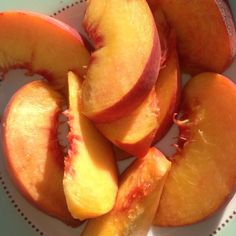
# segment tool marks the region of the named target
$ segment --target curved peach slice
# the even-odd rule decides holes
[[[153,87],[158,75],[160,63],[160,46],[159,39],[152,14],[145,0],[127,1],[129,0],[106,0],[102,1],[90,0],[84,19],[84,26],[89,35],[94,42],[97,50],[92,55],[92,59],[88,68],[87,77],[84,82],[82,91],[83,113],[91,119],[97,122],[108,122],[116,120],[128,114],[141,104]]]
[[[155,148],[151,148],[148,153],[144,158],[139,158],[134,161],[122,175],[116,203],[113,209],[106,215],[90,220],[82,233],[83,236],[128,235],[132,236],[141,235],[146,235],[152,222],[156,210],[158,206],[160,198],[166,178],[172,164]]]
[[[137,134],[143,132],[140,128],[142,125],[148,129],[147,115],[150,112],[143,110],[143,116],[135,116],[140,118],[136,119],[133,114],[133,121],[130,125],[131,128],[126,129],[130,131],[124,132],[125,125],[121,126],[122,123],[127,123],[125,120],[132,116],[132,114],[115,122],[111,122],[110,124],[102,124],[96,125],[99,129],[108,139],[112,141],[118,146],[122,149],[126,150],[128,152],[125,152],[114,146],[116,160],[120,161],[131,157],[132,155],[139,154],[137,152],[141,153],[146,150],[148,146],[150,146],[150,140],[154,144],[158,142],[165,134],[173,122],[173,116],[176,111],[179,104],[180,98],[180,89],[181,91],[178,57],[175,45],[175,37],[171,32],[172,36],[171,35],[169,39],[167,50],[167,53],[163,67],[160,71],[155,87],[156,91],[156,98],[158,102],[155,109],[159,111],[154,121],[154,115],[148,119],[153,120],[152,125],[156,124],[156,127],[152,127],[152,132],[149,132],[143,140],[149,141],[146,144],[146,148],[137,143],[137,147],[134,141],[132,146],[127,146],[134,149],[132,150],[128,149],[120,142],[117,140],[125,140],[125,137],[129,137],[129,133]],[[124,135],[118,136],[123,131]],[[153,136],[153,132],[155,132],[154,139]],[[121,123],[122,119],[124,121]],[[133,141],[135,140],[133,137]],[[130,152],[131,154],[127,153]]]
[[[207,71],[222,73],[231,63],[236,51],[236,40],[235,29],[232,16],[229,8],[227,4],[224,0],[206,0],[202,1],[170,0],[164,0],[160,1],[156,0],[148,0],[150,6],[153,10],[159,8],[163,11],[170,25],[176,30],[178,50],[180,57],[181,64],[184,70],[191,73],[195,73]]]
[[[32,73],[37,73],[45,76],[56,89],[63,89],[67,84],[67,76],[68,70],[72,70],[79,74],[84,75],[84,68],[88,63],[89,59],[89,55],[83,43],[79,34],[74,30],[65,24],[57,20],[47,16],[36,13],[12,11],[13,12],[0,12],[0,71],[5,72],[12,68],[26,68]]]
[[[155,89],[153,89],[149,95],[140,106],[128,115],[122,118],[112,122],[106,123],[96,124],[96,126],[101,132],[104,136],[117,146],[123,150],[135,156],[139,157],[145,155],[149,149],[153,140],[158,124],[158,119],[157,121],[158,113],[158,104]]]
[[[154,14],[155,21],[159,32],[163,56],[163,63],[155,86],[156,94],[150,95],[141,105],[128,115],[113,122],[107,123],[97,124],[98,129],[112,142],[118,147],[126,151],[126,154],[117,148],[115,153],[118,160],[123,160],[128,158],[132,155],[137,156],[141,156],[146,153],[152,143],[156,143],[166,132],[172,123],[174,113],[178,105],[180,96],[180,78],[178,58],[176,47],[176,37],[173,31],[169,29],[169,27],[163,15],[160,11],[156,11]]]
[[[162,51],[162,69],[161,69],[155,86],[156,88],[156,95],[150,95],[154,98],[148,97],[141,105],[128,115],[122,118],[110,123],[97,124],[98,129],[112,142],[118,147],[126,151],[127,153],[115,148],[116,159],[121,160],[127,159],[132,155],[137,156],[141,156],[145,154],[149,148],[151,143],[156,143],[166,132],[172,123],[172,118],[178,104],[180,95],[180,80],[178,58],[176,48],[176,40],[174,32],[169,27],[162,12],[160,11],[155,11],[154,17],[159,33]]]
[[[236,85],[222,75],[211,73],[205,73],[197,76],[188,82],[183,92],[182,121],[178,121],[180,127],[179,148],[179,152],[174,155],[172,168],[166,182],[161,199],[160,204],[154,223],[163,226],[179,226],[194,223],[204,219],[210,216],[218,210],[230,198],[236,187],[236,148],[235,144],[236,134]]]
[[[44,212],[70,225],[79,225],[79,221],[74,220],[68,211],[63,190],[63,155],[57,142],[57,128],[58,124],[57,120],[63,100],[61,96],[50,88],[47,83],[40,81],[35,81],[26,85],[16,92],[5,110],[3,122],[3,139],[5,155],[11,176],[15,184],[21,193],[35,206]]]
[[[173,116],[178,106],[180,98],[180,75],[179,70],[178,57],[175,45],[175,34],[170,33],[168,45],[165,46],[167,51],[163,67],[160,71],[155,87],[156,91],[156,102],[146,99],[146,103],[143,103],[142,108],[137,109],[128,116],[111,123],[105,124],[97,124],[98,129],[111,141],[122,149],[114,147],[116,159],[118,161],[126,159],[133,155],[140,156],[147,151],[152,141],[153,145],[162,138],[173,122]],[[132,142],[126,143],[124,142],[130,137],[132,137]],[[135,137],[146,142],[135,142]],[[158,114],[155,119],[154,112],[158,112]],[[152,114],[152,116],[148,116],[148,114]],[[127,150],[125,152],[120,149]],[[142,128],[143,125],[146,129]],[[147,110],[148,106],[150,110]],[[155,135],[153,137],[154,131]]]
[[[63,183],[64,185],[64,190],[68,207],[71,213],[74,218],[85,219],[95,217],[106,213],[111,210],[115,202],[117,191],[117,171],[111,144],[99,133],[93,125],[81,112],[81,85],[76,75],[70,72],[68,77],[69,89],[69,109],[67,113],[69,120],[70,131],[68,136],[70,144],[70,149],[68,155],[65,160],[65,170]]]

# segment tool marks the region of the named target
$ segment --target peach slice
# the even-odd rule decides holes
[[[178,57],[176,49],[176,39],[173,31],[167,32],[166,27],[159,32],[166,30],[165,37],[163,32],[160,38],[164,48],[165,54],[163,57],[163,67],[160,71],[155,87],[156,91],[156,102],[146,99],[142,106],[126,117],[107,124],[98,124],[97,127],[105,136],[117,146],[126,151],[125,152],[115,147],[116,160],[123,160],[133,156],[140,156],[145,154],[152,141],[153,145],[162,138],[173,122],[173,116],[177,109],[180,98],[180,89],[181,91]],[[136,141],[138,140],[143,140],[143,143]],[[158,110],[158,115],[154,115]],[[133,141],[125,141],[129,139]],[[153,135],[155,131],[155,138]]]
[[[67,224],[75,226],[79,225],[79,221],[74,220],[70,214],[67,208],[65,196],[63,190],[63,155],[57,142],[57,128],[58,124],[57,120],[63,101],[62,97],[56,92],[52,90],[46,82],[39,81],[35,81],[26,85],[19,89],[10,101],[5,111],[3,121],[3,141],[6,160],[9,168],[9,172],[17,188],[26,199],[39,209],[48,214],[59,219]]]
[[[57,20],[47,16],[36,13],[12,11],[13,12],[0,12],[0,71],[5,72],[12,68],[26,68],[32,73],[37,73],[45,76],[56,89],[60,90],[67,86],[67,76],[68,70],[72,70],[81,75],[84,75],[85,71],[84,66],[88,65],[89,58],[89,54],[84,45],[79,34],[76,31],[65,24]]]
[[[171,166],[171,164],[156,148],[151,148],[148,153],[144,158],[139,158],[134,161],[122,175],[116,203],[112,211],[105,215],[89,221],[82,234],[83,236],[116,235],[146,235],[152,222],[156,210],[158,206],[163,187],[168,173]]]
[[[135,153],[141,149],[143,152],[150,144],[151,139],[153,144],[157,143],[166,133],[170,127],[173,123],[173,115],[177,110],[180,100],[180,93],[181,89],[178,57],[175,45],[175,39],[173,34],[169,39],[169,43],[163,67],[160,71],[155,87],[156,89],[156,98],[158,102],[156,109],[159,111],[157,117],[157,121],[155,119],[156,127],[152,127],[152,131],[145,138],[150,141],[146,145],[146,147],[141,147],[139,142],[136,147],[135,143],[131,146],[133,150],[128,149],[119,142],[117,142],[118,138],[114,141],[114,137],[118,137],[120,131],[124,130],[124,126],[120,127],[119,121],[113,122],[109,124],[102,124],[96,125],[100,130],[108,139],[112,141],[111,137],[113,137],[113,142],[122,149],[115,147],[114,147],[116,159],[118,161],[124,160],[131,157]],[[134,120],[133,125],[133,129],[126,133],[124,131],[126,138],[132,132],[137,135],[140,130],[138,126],[146,124],[145,112],[143,109],[143,118],[141,115],[140,119]],[[127,118],[123,118],[123,123],[125,123]],[[153,136],[153,132],[155,132],[154,139]],[[121,149],[128,151],[126,153]],[[113,126],[113,134],[111,129]],[[124,141],[124,137],[120,136]],[[152,124],[154,125],[154,119]],[[137,148],[138,144],[140,146]]]
[[[87,77],[83,84],[82,95],[83,113],[91,119],[97,122],[110,122],[118,119],[128,114],[141,104],[153,87],[158,75],[160,64],[160,44],[154,20],[148,5],[145,0],[127,1],[129,0],[106,0],[102,1],[90,0],[87,9],[84,20],[84,26],[90,37],[94,42],[96,50],[92,54],[92,59],[89,65],[87,73]]]
[[[168,130],[173,123],[173,115],[177,110],[180,100],[181,85],[179,66],[178,56],[176,48],[176,39],[175,35],[173,31],[171,31],[168,37],[167,55],[162,69],[161,69],[155,86],[156,90],[157,97],[159,110],[159,116],[157,117],[158,121],[158,127],[156,127],[156,131],[153,143],[154,144],[162,138]]]
[[[178,106],[180,98],[180,78],[178,57],[176,49],[176,37],[174,31],[170,29],[165,17],[161,11],[157,10],[154,14],[154,18],[157,26],[160,38],[162,52],[162,69],[161,69],[155,86],[156,90],[156,96],[152,101],[147,98],[143,104],[129,115],[116,121],[105,124],[98,124],[97,127],[105,136],[117,146],[126,151],[126,153],[115,147],[116,160],[123,160],[133,156],[143,156],[147,151],[151,143],[155,144],[166,132],[173,122],[173,116]],[[155,139],[152,138],[155,131]],[[159,115],[155,115],[158,110]],[[144,140],[141,143],[140,140]],[[126,140],[130,139],[130,141]]]
[[[181,64],[184,70],[193,74],[200,72],[209,71],[221,73],[230,65],[235,54],[236,50],[236,40],[235,29],[232,16],[229,8],[227,4],[224,0],[204,0],[199,1],[173,0],[164,0],[160,1],[156,0],[147,0],[154,12],[156,8],[160,8],[164,13],[171,26],[176,30],[177,36],[178,52],[179,52]]]
[[[140,106],[128,115],[122,118],[112,122],[108,123],[104,123],[96,124],[96,126],[101,132],[104,136],[117,146],[123,150],[135,156],[139,157],[145,155],[148,151],[150,147],[154,137],[158,123],[157,116],[158,118],[158,104],[155,89],[153,89],[149,95]]]
[[[179,151],[173,157],[173,165],[165,185],[157,214],[153,223],[163,226],[177,226],[191,224],[202,220],[210,216],[223,206],[227,200],[231,197],[235,190],[236,184],[236,148],[235,144],[236,134],[236,88],[235,84],[222,75],[211,73],[203,73],[190,80],[184,89],[183,96],[182,117],[181,121],[177,121],[180,127],[179,146]]]
[[[117,171],[116,164],[113,153],[112,146],[96,129],[92,123],[81,113],[81,83],[74,73],[70,72],[68,76],[69,92],[69,109],[66,113],[68,117],[69,121],[70,130],[68,138],[70,143],[70,149],[65,160],[65,170],[63,183],[67,203],[69,210],[74,218],[78,218],[81,220],[98,216],[106,213],[111,210],[115,202],[117,191]]]

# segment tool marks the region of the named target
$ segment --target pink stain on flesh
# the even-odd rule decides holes
[[[79,153],[78,144],[78,142],[81,142],[82,140],[81,136],[74,134],[73,129],[73,124],[74,116],[72,115],[71,114],[69,110],[67,110],[62,113],[68,118],[68,122],[70,129],[70,131],[67,136],[68,140],[70,146],[68,151],[68,155],[69,156],[65,157],[65,166],[64,168],[65,172],[70,174],[73,175],[75,171],[72,166],[73,159],[77,157]]]
[[[65,158],[64,163],[64,171],[68,174],[73,175],[75,171],[73,167],[72,168],[73,159],[77,157],[79,152],[77,144],[78,143],[76,142],[81,140],[79,136],[73,135],[73,133],[69,132],[68,136],[68,141],[70,145],[68,152],[68,154]]]
[[[64,164],[64,170],[65,172],[71,174],[69,175],[73,175],[75,172],[74,168],[72,167],[73,159],[77,157],[79,153],[78,146],[78,141],[80,141],[82,140],[80,136],[76,135],[75,135],[71,132],[70,131],[68,135],[68,139],[70,146],[70,147],[68,151],[68,156],[65,157]]]
[[[133,204],[143,198],[147,195],[150,189],[150,183],[143,183],[138,186],[137,186],[130,191],[129,192],[125,197],[121,204],[117,206],[117,209],[120,211],[126,211],[130,210]]]
[[[75,171],[73,167],[72,166],[72,157],[69,153],[68,156],[65,157],[64,162],[64,169],[65,173],[72,175],[74,175]]]
[[[191,127],[194,123],[193,121],[194,119],[192,117],[190,121],[190,114],[193,113],[189,107],[184,104],[182,109],[185,110],[185,113],[183,114],[180,113],[180,118],[177,119],[177,114],[176,112],[173,116],[173,122],[178,126],[179,130],[179,138],[176,144],[174,144],[175,147],[177,151],[177,153],[180,153],[183,149],[192,139],[192,131]]]
[[[89,36],[89,37],[92,42],[93,46],[97,49],[102,48],[104,44],[104,36],[100,34],[99,34],[97,29],[99,24],[94,25],[94,24],[89,25],[86,23],[84,23],[84,26],[85,30]]]
[[[53,81],[55,78],[51,73],[44,69],[35,69],[32,67],[33,57],[31,62],[20,63],[12,65],[10,65],[6,67],[0,67],[0,72],[1,72],[0,76],[0,80],[4,80],[5,76],[10,70],[19,69],[25,69],[28,71],[24,74],[27,76],[32,76],[36,74],[40,75],[45,78],[49,81]]]
[[[68,152],[70,152],[71,155],[78,155],[79,152],[77,144],[82,141],[82,138],[78,135],[76,135],[71,132],[69,132],[68,137],[68,141],[70,145],[70,148]]]

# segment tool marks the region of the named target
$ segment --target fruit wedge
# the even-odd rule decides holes
[[[145,0],[138,0],[134,1],[124,0],[103,0],[105,1],[90,0],[86,12],[84,20],[84,27],[90,37],[94,43],[96,50],[92,54],[92,58],[86,75],[87,77],[83,85],[82,95],[83,113],[91,119],[97,122],[108,122],[116,120],[128,114],[141,104],[154,86],[159,70],[161,56],[159,38],[151,12]]]
[[[39,81],[35,81],[26,85],[19,89],[10,101],[5,111],[2,125],[3,129],[3,140],[5,155],[10,175],[16,186],[23,196],[31,203],[39,209],[48,214],[59,219],[67,224],[75,226],[79,225],[79,221],[74,220],[70,214],[67,208],[65,196],[63,190],[63,154],[57,142],[57,137],[58,117],[63,101],[62,97],[58,93],[51,89],[46,82]]]
[[[148,231],[156,211],[165,181],[170,168],[172,164],[156,149],[152,147],[144,158],[139,158],[134,161],[122,175],[116,203],[112,211],[105,215],[89,221],[82,234],[84,236],[91,236],[130,235],[128,236],[146,235]]]
[[[183,103],[181,111],[181,120],[177,121],[180,129],[179,144],[178,142],[179,150],[173,157],[173,164],[165,185],[156,217],[153,224],[164,226],[180,226],[195,223],[204,219],[210,216],[223,206],[230,198],[235,191],[236,183],[236,148],[235,144],[236,134],[236,86],[232,81],[221,75],[213,73],[203,73],[190,80],[184,89],[183,94]]]
[[[70,72],[68,76],[69,92],[69,110],[66,112],[69,122],[70,131],[68,136],[70,147],[68,154],[65,160],[65,170],[63,184],[68,207],[73,217],[81,220],[98,216],[106,213],[111,210],[115,202],[117,191],[117,169],[111,144],[98,132],[94,126],[81,112],[81,83],[74,73]]]
[[[224,71],[231,63],[236,51],[236,37],[233,19],[227,3],[223,0],[198,0],[200,1],[174,0],[148,0],[149,4],[153,11],[158,8],[162,10],[171,26],[176,30],[178,50],[182,67],[184,71],[194,74],[201,72],[210,71],[220,73]]]
[[[148,149],[151,143],[154,144],[158,142],[165,134],[173,123],[173,115],[177,110],[180,99],[180,89],[181,91],[178,57],[176,49],[175,36],[174,32],[170,32],[167,39],[162,39],[165,44],[165,58],[163,62],[163,67],[160,71],[155,87],[156,91],[156,103],[154,99],[149,105],[148,100],[138,109],[126,117],[107,124],[98,124],[97,127],[105,136],[117,146],[114,148],[115,152],[116,160],[123,160],[133,156],[142,156]],[[144,140],[141,142],[135,141],[137,140]],[[155,109],[156,115],[154,115],[154,107]],[[152,114],[152,116],[148,116],[148,114]],[[127,150],[125,152],[120,149]],[[130,139],[132,141],[125,141]],[[150,110],[147,110],[148,106]]]
[[[103,135],[118,147],[134,156],[141,157],[145,155],[148,151],[154,138],[155,133],[158,126],[158,116],[159,110],[157,98],[156,93],[154,88],[149,95],[144,101],[141,105],[128,115],[122,118],[112,122],[106,123],[96,124],[96,127],[100,130]]]
[[[83,76],[85,72],[84,66],[88,65],[89,58],[89,54],[83,43],[79,34],[67,25],[53,18],[43,15],[37,13],[16,11],[12,11],[8,12],[0,12],[0,71],[4,73],[13,68],[23,68],[27,69],[32,73],[37,73],[43,75],[56,89],[61,90],[67,86],[67,75],[69,69]]]

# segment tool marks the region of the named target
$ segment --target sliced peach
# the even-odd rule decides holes
[[[177,121],[180,126],[179,147],[179,151],[173,157],[173,165],[165,185],[157,214],[153,223],[163,226],[177,226],[191,224],[202,220],[210,216],[226,203],[235,191],[236,183],[236,148],[235,144],[236,134],[236,88],[235,84],[222,75],[211,73],[203,73],[190,80],[184,89],[183,96],[182,117],[181,121]]]
[[[128,114],[141,104],[153,87],[155,83],[159,71],[161,54],[159,39],[152,14],[145,0],[127,1],[129,0],[106,0],[102,1],[90,0],[87,9],[84,20],[84,26],[89,35],[94,42],[96,50],[92,55],[92,59],[89,65],[86,79],[83,85],[82,96],[83,111],[86,116],[97,122],[110,122],[118,119]]]
[[[115,147],[116,160],[123,160],[133,156],[140,156],[145,154],[152,141],[153,145],[162,138],[173,122],[173,116],[177,109],[180,98],[180,89],[181,91],[178,57],[176,49],[176,43],[175,35],[173,31],[168,32],[165,26],[161,31],[161,36],[160,38],[165,51],[165,55],[163,55],[163,67],[160,71],[155,87],[156,91],[156,97],[157,101],[153,100],[153,101],[146,99],[142,106],[126,117],[107,124],[98,124],[97,126],[104,135],[117,146],[126,151],[125,152]],[[158,111],[158,114],[155,119],[154,113]],[[146,141],[141,143],[135,140],[141,140]],[[155,131],[155,139],[153,135]],[[133,141],[125,141],[129,139]],[[166,31],[166,33],[162,32]]]
[[[156,211],[165,181],[166,178],[171,165],[169,161],[155,148],[151,148],[147,155],[143,158],[139,158],[134,161],[122,175],[116,203],[112,211],[105,215],[89,221],[82,234],[83,236],[128,235],[146,235],[148,231]]]
[[[224,0],[204,0],[199,1],[173,0],[164,0],[160,1],[156,0],[148,0],[150,6],[153,10],[159,8],[163,11],[170,25],[175,29],[177,34],[178,50],[180,57],[181,64],[184,70],[191,73],[195,73],[207,71],[222,73],[231,63],[236,51],[236,40],[235,29],[232,16],[229,8],[227,4]]]
[[[59,219],[67,224],[74,225],[79,225],[79,221],[74,220],[68,211],[63,190],[63,155],[57,142],[57,128],[58,124],[57,119],[63,102],[62,97],[51,89],[47,83],[40,81],[35,81],[26,85],[17,91],[9,103],[5,111],[3,121],[3,141],[6,160],[9,168],[9,172],[16,186],[23,195],[35,206],[44,212]]]
[[[64,190],[68,207],[73,217],[81,220],[98,216],[106,213],[111,210],[115,202],[117,191],[117,170],[112,148],[111,144],[98,132],[94,126],[81,112],[81,84],[76,75],[70,72],[68,77],[69,89],[69,109],[67,114],[69,121],[70,130],[68,138],[70,143],[70,149],[68,155],[65,160],[65,170],[63,183],[64,185]]]
[[[156,85],[155,85],[158,103],[159,110],[159,114],[157,118],[158,120],[158,124],[153,142],[153,144],[160,140],[165,134],[173,123],[173,115],[177,110],[180,100],[180,92],[181,92],[179,64],[177,51],[176,48],[176,38],[173,30],[168,37],[167,43],[168,43],[167,49],[167,53],[165,61],[163,67],[160,71]]]
[[[67,84],[67,74],[68,70],[72,70],[81,75],[85,74],[84,68],[88,63],[89,59],[89,55],[83,43],[79,34],[74,30],[65,24],[57,20],[47,16],[36,13],[12,11],[13,12],[0,12],[0,71],[5,72],[12,68],[26,68],[32,73],[37,73],[45,76],[56,89],[63,89]]]
[[[112,122],[106,123],[96,124],[96,126],[102,133],[102,134],[118,147],[135,156],[139,157],[145,155],[149,149],[153,140],[158,124],[158,119],[157,121],[158,113],[158,104],[155,89],[153,89],[149,95],[140,106],[128,115],[122,118]]]

